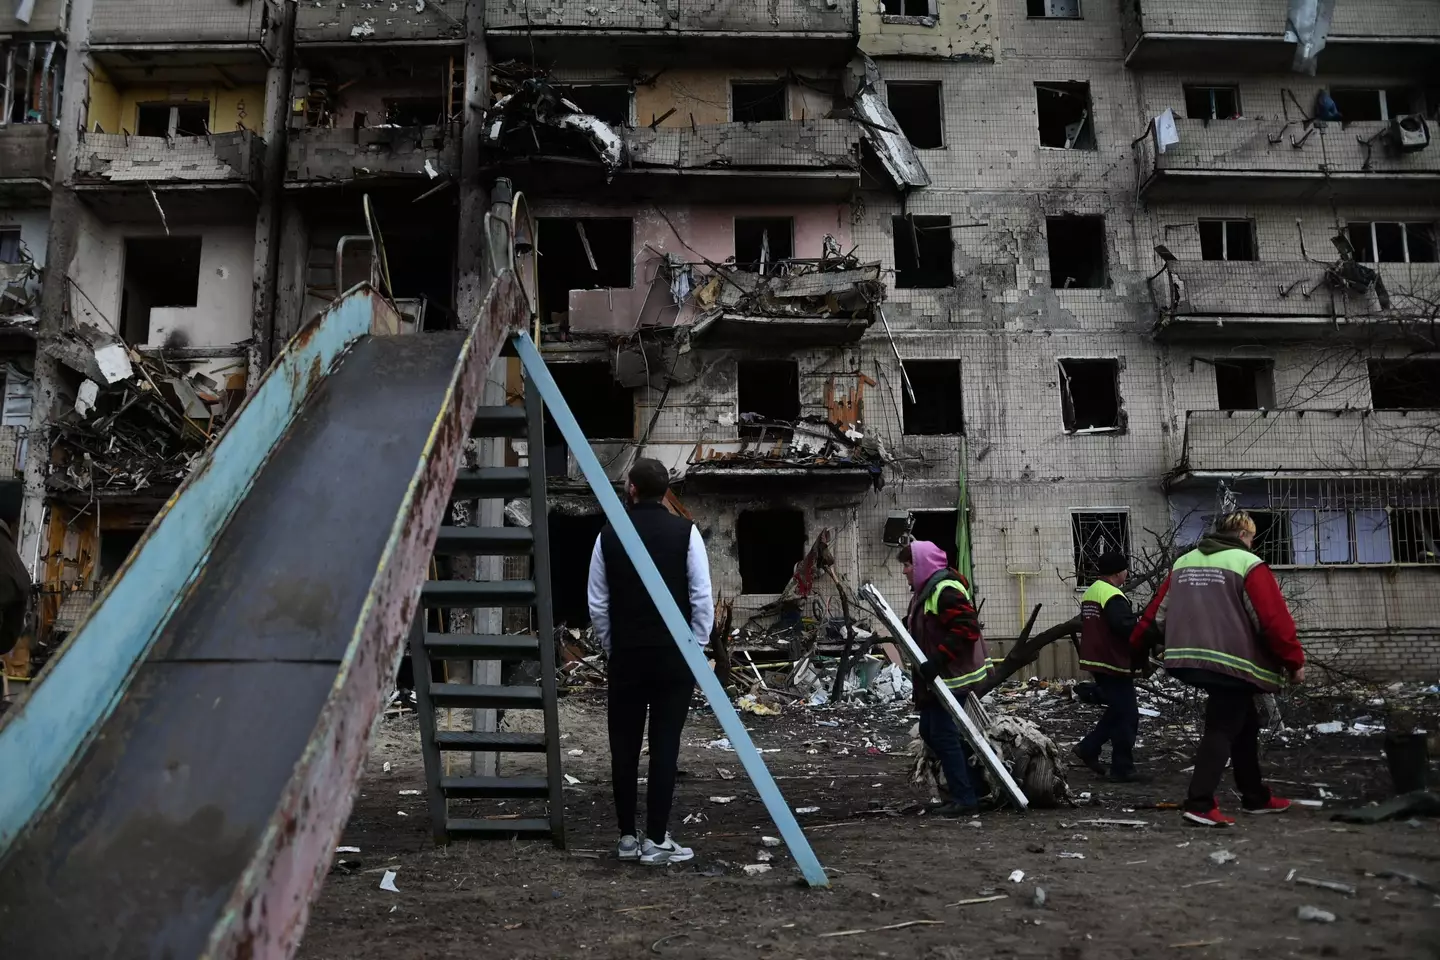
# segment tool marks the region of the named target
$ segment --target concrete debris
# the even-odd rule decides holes
[[[1297,908],[1297,916],[1299,920],[1326,923],[1330,923],[1335,922],[1337,918],[1335,914],[1318,908],[1313,906],[1304,905]]]
[[[607,169],[607,183],[620,168],[625,158],[624,141],[609,125],[595,117],[584,113],[544,76],[529,76],[517,80],[514,69],[507,71],[503,65],[496,68],[495,83],[497,90],[510,90],[495,101],[487,113],[485,139],[494,150],[522,155],[541,154],[562,154],[576,146],[585,145]]]
[[[38,324],[40,288],[43,277],[43,269],[37,266],[27,247],[23,243],[18,246],[18,261],[13,263],[0,263],[0,328],[32,328]]]
[[[845,75],[845,93],[851,97],[856,120],[864,127],[865,135],[897,190],[903,194],[914,188],[930,186],[931,180],[915,149],[903,133],[899,124],[879,90],[881,78],[878,69],[872,60],[863,53],[857,53]]]
[[[1209,854],[1209,859],[1215,864],[1220,866],[1238,859],[1231,851],[1225,850],[1219,850]]]

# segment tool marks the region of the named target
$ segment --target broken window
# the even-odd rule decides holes
[[[209,134],[210,104],[204,101],[142,103],[137,105],[136,135],[153,137],[204,136]]]
[[[762,435],[765,424],[781,423],[788,426],[800,417],[800,404],[798,364],[792,360],[741,360],[737,366],[737,395],[741,437],[754,437]]]
[[[53,41],[32,42],[24,39],[8,42],[8,37],[0,37],[0,127],[12,123],[58,123],[59,103],[59,88],[63,76],[65,51],[63,45]]]
[[[1210,86],[1184,85],[1184,94],[1187,119],[1212,120],[1238,118],[1241,114],[1238,86]]]
[[[1274,393],[1273,360],[1256,358],[1227,358],[1214,360],[1217,390],[1218,410],[1261,410],[1274,408]]]
[[[911,513],[911,536],[916,540],[934,543],[945,551],[949,567],[956,568],[958,560],[957,536],[958,532],[958,510],[918,510]]]
[[[537,219],[537,248],[539,256],[539,312],[542,323],[558,325],[561,331],[568,331],[569,291],[574,290],[611,288],[629,288],[632,284],[632,221],[628,218],[542,218]]]
[[[949,287],[953,285],[953,242],[950,216],[895,216],[892,220],[896,274],[895,287],[917,289]]]
[[[917,436],[960,435],[964,433],[961,361],[957,360],[909,360],[902,362],[915,396],[913,403],[902,385],[904,434]]]
[[[1103,511],[1082,511],[1072,512],[1072,543],[1077,583],[1079,587],[1087,587],[1099,577],[1098,565],[1100,557],[1113,550],[1129,557],[1130,547],[1130,535],[1128,521],[1128,511],[1120,510]]]
[[[585,437],[590,440],[616,442],[633,440],[635,433],[634,391],[616,383],[608,361],[584,361],[580,362],[552,362],[548,367],[570,410]],[[567,473],[568,447],[547,408],[545,418],[545,456],[547,473],[552,476],[563,476]]]
[[[197,305],[202,239],[198,237],[146,237],[125,239],[123,282],[121,304],[121,336],[130,344],[142,345],[150,342],[150,310],[159,307],[193,307]]]
[[[901,17],[922,18],[935,17],[934,0],[882,0],[883,15],[889,17]]]
[[[785,509],[744,510],[736,521],[736,539],[743,594],[779,594],[785,590],[797,564],[804,558],[806,550],[805,518],[801,511]]]
[[[1403,359],[1399,360],[1369,360],[1368,369],[1372,397],[1372,408],[1376,410],[1440,409],[1440,359]]]
[[[1202,259],[1209,260],[1257,261],[1254,222],[1249,220],[1203,219],[1198,222]]]
[[[912,146],[918,149],[936,149],[944,146],[941,94],[941,82],[909,82],[887,81],[886,86],[887,103],[901,130]]]
[[[443,98],[438,97],[431,98],[407,98],[385,99],[382,103],[385,124],[401,127],[418,127],[443,124],[445,119],[445,110]]]
[[[1027,18],[1064,18],[1071,19],[1081,17],[1080,0],[1027,0]]]
[[[1054,83],[1035,83],[1041,146],[1054,148],[1096,150],[1090,88],[1087,82],[1058,82]]]
[[[772,273],[777,262],[792,259],[794,255],[793,246],[794,219],[782,217],[778,218],[735,218],[735,255],[737,267],[742,270],[765,274]]]
[[[18,228],[0,228],[0,263],[21,263],[21,232]]]
[[[731,121],[741,123],[771,121],[780,121],[788,119],[788,88],[784,80],[758,82],[750,81],[731,81]]]
[[[120,529],[110,529],[102,530],[100,535],[99,564],[99,578],[103,581],[108,580],[116,574],[135,548],[146,531],[144,528],[136,530]]]
[[[1256,531],[1251,550],[1265,562],[1273,566],[1292,565],[1293,557],[1290,516],[1286,511],[1259,510],[1248,510],[1255,523]]]
[[[605,84],[588,84],[573,86],[567,92],[567,97],[584,112],[612,126],[629,125],[632,121],[632,88],[627,84],[609,83]]]
[[[1394,563],[1412,563],[1433,564],[1440,563],[1440,509],[1430,508],[1398,508],[1390,511],[1389,522],[1391,552]]]
[[[552,611],[556,628],[567,627],[584,629],[590,622],[587,595],[589,565],[596,540],[607,521],[604,514],[572,514],[551,510],[547,513],[550,554]]]
[[[1119,361],[1115,359],[1060,359],[1059,363],[1063,421],[1066,432],[1102,432],[1123,429],[1124,423],[1119,385]]]
[[[1421,110],[1419,100],[1423,99],[1416,90],[1405,88],[1380,89],[1374,88],[1342,88],[1330,90],[1330,96],[1339,110],[1343,123],[1384,121]]]
[[[1047,218],[1047,236],[1052,289],[1109,287],[1105,235],[1105,221],[1103,216],[1063,216]]]
[[[1355,252],[1355,260],[1365,263],[1432,263],[1437,261],[1437,247],[1434,225],[1426,222],[1352,222],[1346,225],[1346,234]]]

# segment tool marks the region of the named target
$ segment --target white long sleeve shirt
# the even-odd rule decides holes
[[[714,606],[707,552],[699,529],[692,526],[687,555],[687,584],[691,611],[690,628],[696,643],[702,646],[708,642],[714,619]],[[597,537],[592,553],[588,579],[587,600],[595,634],[607,656],[611,649],[610,591],[600,537]]]

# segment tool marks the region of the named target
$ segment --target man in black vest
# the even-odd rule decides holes
[[[595,634],[609,658],[608,717],[614,796],[620,835],[618,857],[654,865],[690,860],[694,851],[675,843],[668,833],[682,732],[694,688],[693,674],[612,527],[608,523],[597,539],[591,558],[587,598]],[[693,641],[703,646],[708,641],[714,615],[708,561],[703,541],[694,524],[669,512],[663,501],[670,485],[667,467],[654,459],[639,459],[628,476],[629,516],[671,595],[690,627]],[[637,776],[648,711],[649,719],[649,764],[646,837],[640,842],[636,825]]]

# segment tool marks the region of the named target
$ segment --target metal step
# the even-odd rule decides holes
[[[435,733],[435,744],[440,750],[483,752],[544,752],[548,743],[546,733],[451,731],[440,730]]]
[[[463,527],[441,526],[433,552],[443,555],[463,554],[484,555],[525,555],[533,551],[534,541],[532,530],[524,527]]]
[[[473,776],[454,776],[441,778],[441,788],[448,799],[543,799],[547,797],[549,788],[546,778],[542,776],[513,777]]]
[[[471,437],[510,437],[517,438],[526,436],[528,423],[525,407],[520,406],[478,407],[471,431]]]
[[[540,709],[543,705],[542,691],[539,687],[514,685],[478,685],[441,683],[430,685],[431,700],[434,706],[444,708],[529,709]]]
[[[427,633],[424,638],[424,647],[428,655],[435,659],[484,660],[498,660],[508,662],[532,661],[538,659],[540,654],[538,637],[522,635],[490,635]]]
[[[446,822],[446,831],[452,839],[471,837],[490,838],[512,836],[521,836],[550,837],[552,833],[552,824],[547,818],[524,818],[504,820],[460,819],[448,818]]]
[[[534,581],[524,580],[477,581],[447,580],[443,581],[427,581],[422,591],[422,604],[428,608],[487,607],[516,607],[532,605],[537,597]]]
[[[530,493],[530,477],[527,467],[486,467],[485,468],[461,470],[457,474],[451,500],[497,499],[527,497]]]

